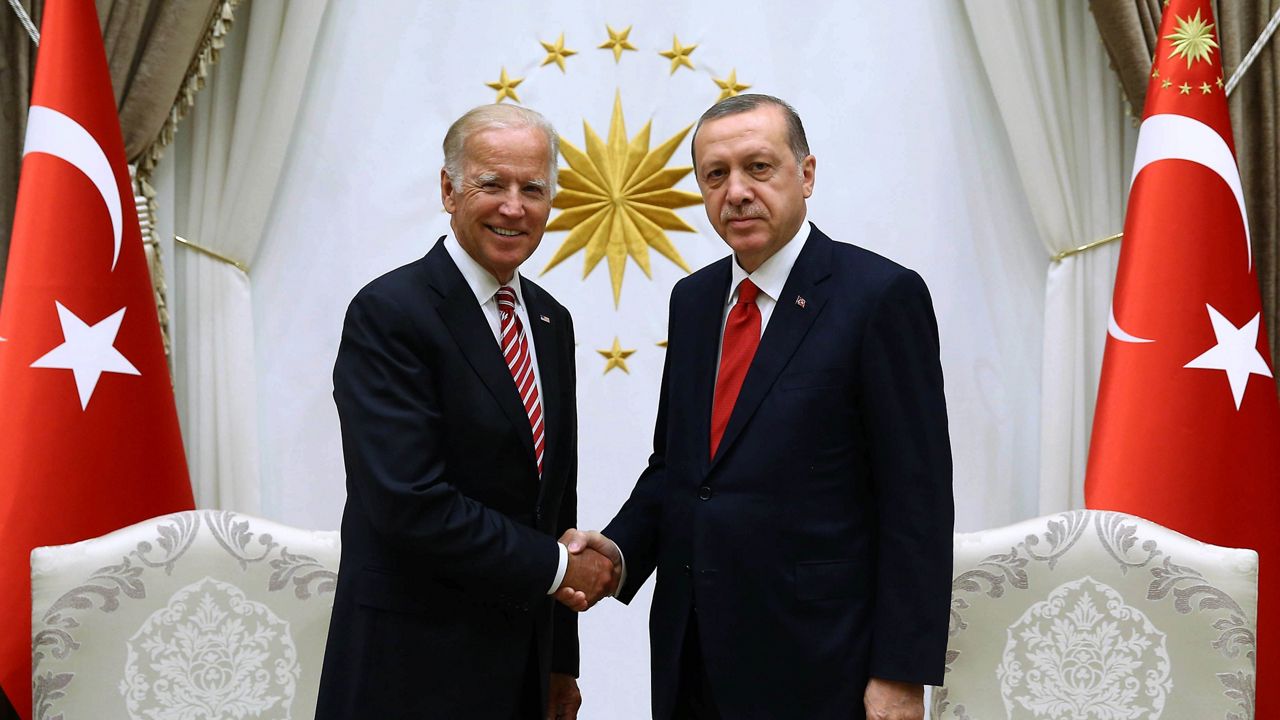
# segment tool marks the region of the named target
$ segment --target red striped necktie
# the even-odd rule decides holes
[[[720,365],[715,387],[710,442],[710,452],[713,459],[724,433],[744,380],[760,341],[762,320],[756,301],[759,290],[749,279],[743,279],[738,288],[738,299],[728,316],[723,335]]]
[[[500,330],[502,351],[530,423],[539,477],[542,473],[545,444],[545,426],[528,341],[522,324],[515,311],[515,293],[509,286],[501,286],[495,294],[500,316]]]

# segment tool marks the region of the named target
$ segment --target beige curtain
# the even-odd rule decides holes
[[[1280,356],[1280,177],[1280,145],[1277,141],[1277,116],[1280,111],[1280,38],[1273,38],[1253,63],[1229,98],[1234,137],[1244,190],[1273,364]],[[1090,0],[1091,10],[1135,117],[1141,116],[1162,7],[1160,0]],[[1280,5],[1280,0],[1234,0],[1214,3],[1225,71],[1229,78]]]
[[[97,8],[125,141],[126,155],[134,163],[151,147],[169,117],[190,66],[221,3],[217,0],[96,0]],[[0,141],[0,288],[7,256],[36,50],[7,2],[0,5]],[[22,0],[38,27],[42,14],[43,0]]]

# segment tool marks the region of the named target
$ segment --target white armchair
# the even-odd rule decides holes
[[[313,717],[339,559],[339,533],[306,531],[227,511],[190,511],[158,517],[94,539],[70,545],[38,548],[32,552],[33,645],[33,715],[37,720],[127,718],[155,720],[278,720]]]
[[[1256,552],[1204,544],[1140,518],[1113,512],[1075,511],[1030,520],[1004,528],[956,536],[951,620],[945,686],[932,691],[932,720],[1052,719],[1113,720],[1145,719],[1250,720],[1254,717],[1255,649],[1258,562]]]

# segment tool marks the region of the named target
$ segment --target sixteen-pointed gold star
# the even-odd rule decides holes
[[[728,77],[722,80],[713,78],[714,81],[721,90],[718,100],[723,100],[737,95],[742,91],[750,88],[750,85],[742,84],[738,84],[736,76],[736,69],[732,69]]]
[[[563,211],[546,226],[549,231],[570,230],[569,234],[542,272],[546,272],[584,248],[584,279],[602,259],[607,258],[615,305],[619,303],[623,277],[629,255],[647,276],[651,276],[649,248],[654,249],[687,272],[691,271],[664,231],[669,230],[696,232],[673,209],[701,205],[700,194],[674,189],[674,185],[694,169],[690,166],[665,167],[692,125],[686,127],[653,150],[649,151],[651,120],[628,142],[619,91],[615,97],[607,143],[584,120],[585,152],[561,137],[560,149],[570,167],[559,171],[560,192],[555,195],[552,206]]]
[[[494,103],[499,103],[508,97],[518,103],[520,101],[515,91],[516,87],[523,82],[524,78],[509,78],[503,66],[498,82],[485,83],[488,87],[498,92],[497,98]]]
[[[616,335],[612,345],[610,349],[596,351],[606,359],[604,374],[606,374],[614,368],[620,369],[629,375],[629,370],[625,360],[635,353],[635,349],[627,350],[622,349],[619,339]]]
[[[619,63],[624,50],[636,51],[638,49],[627,40],[632,27],[631,25],[619,32],[614,30],[611,26],[605,25],[610,39],[599,46],[599,49],[611,49],[615,58],[615,63]]]
[[[1164,38],[1172,41],[1174,46],[1168,58],[1181,57],[1186,60],[1188,69],[1197,61],[1211,62],[1212,49],[1219,47],[1212,34],[1214,25],[1201,18],[1200,10],[1197,9],[1195,16],[1190,18],[1177,17],[1177,30]]]
[[[674,74],[678,68],[682,65],[692,70],[695,68],[688,56],[697,48],[697,45],[683,46],[678,42],[678,36],[673,35],[673,43],[671,51],[662,51],[658,53],[664,57],[670,59],[671,63],[670,74]]]
[[[539,41],[548,54],[540,66],[545,66],[553,62],[557,65],[562,72],[565,72],[565,59],[578,53],[573,50],[564,47],[564,33],[562,32],[555,44]]]

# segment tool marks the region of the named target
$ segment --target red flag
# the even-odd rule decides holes
[[[1086,498],[1088,507],[1131,512],[1203,541],[1225,546],[1254,548],[1260,553],[1260,638],[1280,631],[1280,498],[1280,410],[1261,311],[1260,295],[1224,90],[1223,68],[1210,0],[1172,0],[1164,10],[1139,137],[1087,471]],[[1280,681],[1280,659],[1262,652],[1257,717],[1280,717],[1280,696],[1265,690],[1268,677]]]
[[[95,7],[93,0],[51,0],[46,3],[0,320],[0,485],[0,686],[20,717],[31,717],[31,621],[29,552],[33,547],[84,540],[163,513],[194,507],[143,245],[133,204],[121,133]]]

